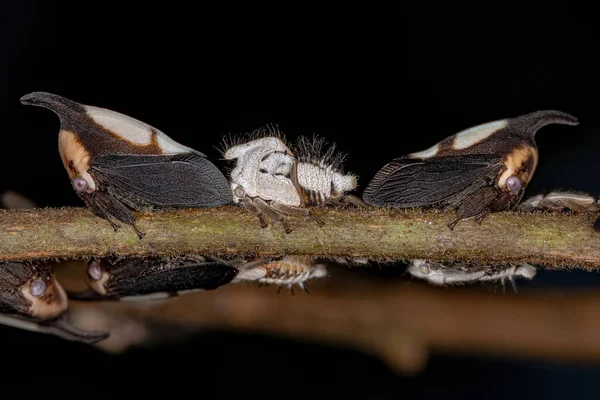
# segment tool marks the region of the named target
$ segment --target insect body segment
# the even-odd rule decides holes
[[[504,285],[507,280],[514,286],[514,278],[519,277],[529,279],[533,279],[537,272],[536,268],[528,264],[501,266],[490,266],[480,265],[473,263],[457,263],[450,265],[443,264],[419,259],[412,260],[407,268],[407,272],[413,276],[427,281],[431,284],[441,286],[455,284],[460,284],[489,281],[499,281]]]
[[[223,153],[226,160],[236,160],[236,165],[232,170],[230,176],[234,202],[242,205],[259,218],[260,223],[263,228],[267,226],[265,216],[282,223],[287,234],[292,231],[285,219],[285,215],[297,215],[311,218],[321,227],[324,223],[312,215],[307,207],[331,204],[360,204],[361,200],[345,193],[356,188],[357,181],[355,176],[341,173],[337,167],[341,159],[332,152],[333,146],[324,154],[319,153],[324,147],[324,140],[315,137],[312,142],[302,136],[298,141],[298,155],[292,152],[280,136],[267,136],[254,139],[248,142],[231,146]]]
[[[335,144],[328,145],[323,138],[315,136],[311,139],[300,135],[296,144],[297,165],[296,170],[297,184],[303,196],[303,205],[308,206],[322,206],[328,204],[351,204],[359,206],[365,205],[359,198],[346,193],[355,190],[357,186],[357,177],[351,174],[342,173],[341,167],[345,157],[344,153],[338,152]]]
[[[263,284],[272,284],[276,285],[280,288],[285,286],[293,291],[294,284],[306,291],[306,282],[311,279],[315,278],[319,278],[327,276],[327,270],[324,264],[315,264],[310,258],[302,256],[294,256],[288,255],[279,260],[271,261],[260,260],[255,262],[250,262],[238,267],[239,272],[232,282],[253,281]]]
[[[118,228],[117,221],[132,225],[140,238],[144,235],[136,228],[134,217],[130,210],[149,211],[156,209],[194,207],[214,207],[229,203],[231,199],[231,192],[226,178],[202,153],[176,142],[161,131],[145,123],[111,110],[81,104],[51,93],[35,92],[21,97],[21,103],[47,108],[56,113],[60,119],[59,148],[61,159],[75,191],[96,215],[109,221],[114,230]]]
[[[184,292],[215,289],[230,282],[238,274],[236,268],[223,262],[210,260],[205,257],[197,256],[183,256],[155,257],[107,257],[88,261],[86,279],[90,290],[82,293],[69,293],[69,297],[80,300],[146,300],[172,297]]]
[[[68,301],[66,293],[54,276],[51,265],[42,261],[34,262],[0,262],[0,323],[22,329],[55,335],[68,340],[89,343],[94,343],[108,337],[108,332],[88,331],[77,328],[68,322]]]
[[[496,121],[476,126],[451,136],[428,149],[398,158],[384,166],[368,184],[362,196],[367,203],[377,206],[388,206],[393,208],[430,207],[444,209],[455,208],[459,218],[448,225],[452,229],[462,219],[474,217],[480,223],[487,214],[512,209],[518,204],[537,167],[538,152],[534,137],[539,129],[550,124],[578,125],[576,117],[559,111],[548,110],[535,112],[514,118]]]

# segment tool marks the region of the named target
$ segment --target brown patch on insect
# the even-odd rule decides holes
[[[454,146],[455,140],[455,136],[451,136],[446,138],[439,143],[439,149],[438,154],[444,154],[452,152],[450,151],[455,151],[455,144]]]
[[[157,155],[164,153],[157,139],[159,133],[153,128],[150,129],[151,135],[149,143],[143,144],[135,143],[122,137],[121,135],[111,130],[105,128],[101,125],[97,123],[90,118],[91,122],[96,125],[98,129],[102,130],[107,135],[104,137],[100,137],[102,144],[94,144],[93,149],[101,149],[101,152],[94,152],[94,158],[104,154],[114,153],[131,154],[153,154]]]
[[[506,180],[511,176],[517,176],[523,183],[523,187],[530,181],[537,166],[538,160],[538,154],[535,148],[527,145],[523,145],[516,148],[505,157],[503,163],[506,168],[506,170],[499,176],[497,184],[502,190],[507,190],[506,185]]]
[[[111,131],[107,131],[115,136],[116,140],[121,141],[126,144],[132,148],[132,154],[163,154],[163,150],[158,142],[158,133],[155,129],[151,128],[151,135],[149,143],[143,144],[134,143],[119,136]]]
[[[91,156],[79,139],[77,134],[64,130],[60,132],[59,139],[59,152],[64,166],[71,180],[86,173],[89,169]]]
[[[107,295],[106,285],[110,278],[110,274],[103,271],[101,278],[98,280],[93,279],[86,273],[86,280],[90,288],[97,293],[103,296]]]

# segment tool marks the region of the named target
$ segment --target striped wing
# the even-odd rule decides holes
[[[185,153],[173,155],[112,154],[96,158],[91,166],[91,174],[99,181],[100,185],[110,189],[125,198],[133,201],[140,200],[144,203],[160,208],[179,207],[214,207],[229,203],[232,199],[231,189],[226,178],[216,166],[206,158],[196,153]]]
[[[490,157],[490,155],[463,155],[461,156],[449,156],[420,159],[404,157],[392,161],[382,168],[375,176],[366,188],[363,194],[363,199],[370,204],[377,206],[390,206],[394,208],[403,208],[425,206],[430,206],[438,204],[453,205],[458,203],[463,197],[477,189],[491,184],[502,169],[501,159]]]

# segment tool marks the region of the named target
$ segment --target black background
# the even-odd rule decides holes
[[[3,172],[0,188],[19,191],[41,206],[80,206],[57,154],[58,118],[50,111],[21,105],[18,98],[32,91],[49,91],[82,103],[112,109],[151,124],[181,143],[200,150],[222,166],[218,149],[223,135],[250,131],[274,123],[290,138],[315,132],[328,138],[349,154],[345,169],[359,175],[359,193],[379,168],[392,158],[426,148],[457,131],[485,122],[544,109],[555,109],[571,113],[581,119],[578,127],[551,125],[537,133],[541,161],[525,196],[559,187],[598,193],[597,162],[600,146],[599,65],[595,11],[572,2],[487,2],[483,4],[400,3],[383,7],[343,4],[336,6],[283,3],[270,6],[198,3],[185,6],[169,2],[134,6],[125,3],[36,1],[2,2],[0,13],[0,167]],[[3,375],[5,383],[19,376],[37,384],[30,386],[10,385],[27,397],[50,391],[81,396],[102,395],[136,389],[138,394],[155,393],[206,395],[215,388],[228,395],[235,387],[260,396],[319,395],[318,385],[326,385],[338,394],[382,398],[416,395],[420,398],[472,397],[596,397],[591,389],[600,376],[599,369],[514,361],[435,357],[422,375],[413,379],[396,375],[382,363],[363,354],[269,338],[218,333],[200,336],[154,350],[136,350],[117,358],[50,337],[0,327],[2,361],[11,372]],[[531,285],[592,286],[600,281],[596,273],[541,271]]]

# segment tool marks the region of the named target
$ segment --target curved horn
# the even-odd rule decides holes
[[[542,110],[520,116],[512,119],[510,123],[514,126],[516,131],[526,136],[533,137],[539,129],[547,125],[554,124],[559,124],[575,126],[579,124],[578,119],[573,115],[563,112],[555,110]]]
[[[37,106],[49,109],[55,112],[59,117],[62,120],[64,116],[75,113],[76,114],[86,113],[84,107],[80,104],[55,94],[44,92],[33,92],[26,95],[22,96],[20,100],[22,104]]]

